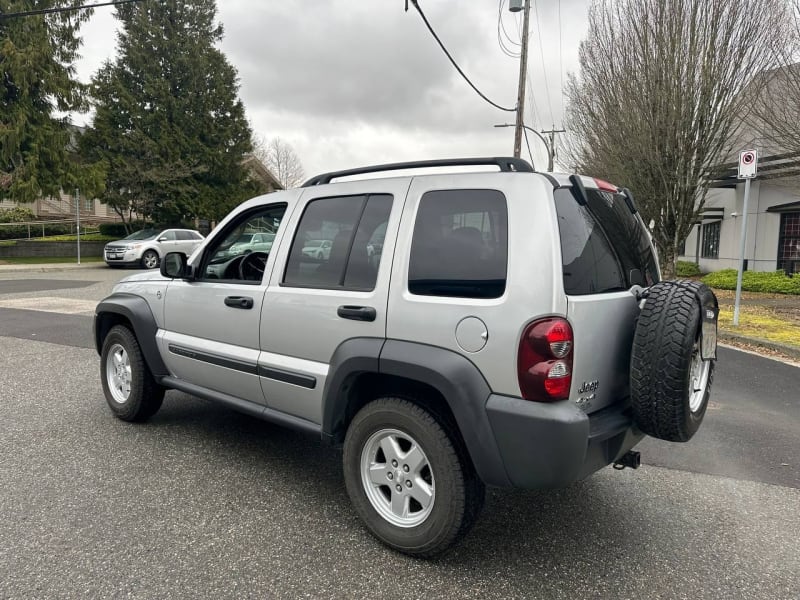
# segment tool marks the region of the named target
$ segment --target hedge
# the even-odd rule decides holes
[[[124,223],[104,223],[99,225],[99,230],[100,234],[108,236],[113,236],[118,239],[125,237],[131,233],[139,230],[145,228],[144,222],[140,221],[135,221],[128,224],[128,230],[126,230]]]
[[[679,277],[690,277],[699,276],[701,272],[698,265],[693,262],[682,261],[678,261],[676,267],[676,275]]]
[[[742,290],[756,292],[787,294],[795,294],[800,295],[800,274],[789,278],[783,271],[765,272],[745,271],[743,275]],[[731,290],[735,290],[737,282],[737,269],[726,269],[706,275],[701,281],[713,288]]]
[[[61,223],[43,224],[29,225],[12,225],[0,227],[0,239],[27,239],[30,231],[31,237],[41,237],[43,232],[45,236],[65,235],[66,234],[74,233],[74,225]]]

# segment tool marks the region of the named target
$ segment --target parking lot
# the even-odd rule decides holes
[[[550,491],[489,490],[485,511],[472,532],[453,552],[436,561],[418,561],[387,550],[366,532],[349,503],[340,469],[341,453],[321,446],[319,440],[244,416],[177,392],[168,392],[163,409],[149,422],[138,426],[116,420],[106,408],[99,377],[99,359],[91,344],[92,307],[124,273],[100,265],[67,271],[0,273],[0,515],[0,598],[220,598],[224,597],[403,598],[800,598],[800,368],[725,348],[721,349],[710,407],[703,428],[689,444],[675,445],[649,440],[639,446],[644,465],[636,471],[606,469],[567,489]]]

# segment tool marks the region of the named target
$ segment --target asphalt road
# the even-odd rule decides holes
[[[231,597],[416,598],[800,598],[800,394],[800,368],[722,348],[710,407],[703,429],[687,444],[675,445],[649,440],[640,445],[645,465],[637,471],[607,469],[564,490],[535,492],[490,490],[485,511],[473,531],[452,554],[433,562],[413,560],[385,549],[362,528],[348,501],[341,474],[339,453],[322,447],[316,439],[263,423],[177,392],[169,392],[162,410],[146,425],[130,425],[114,419],[106,408],[100,385],[98,356],[90,346],[90,308],[123,273],[91,269],[40,276],[36,279],[81,281],[87,285],[65,288],[29,283],[13,288],[6,273],[0,279],[0,598],[227,598]]]

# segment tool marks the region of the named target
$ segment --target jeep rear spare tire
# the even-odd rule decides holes
[[[687,442],[697,431],[705,414],[713,378],[714,360],[703,360],[701,353],[701,297],[714,296],[704,284],[691,281],[660,282],[649,289],[635,330],[631,360],[630,392],[634,421],[641,431],[651,436],[668,441]]]

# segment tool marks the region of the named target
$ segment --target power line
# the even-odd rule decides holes
[[[520,47],[522,43],[514,41],[508,33],[505,27],[505,24],[502,18],[505,0],[499,0],[498,5],[497,35],[498,43],[503,53],[512,58],[519,58],[521,53],[515,50],[514,46]],[[507,46],[508,43],[512,46]]]
[[[103,2],[99,3],[72,7],[53,8],[47,9],[41,9],[10,13],[0,13],[0,20],[21,17],[71,12],[106,6],[113,6],[125,4],[141,2],[146,0],[115,0],[113,1]]]
[[[418,0],[411,0],[411,4],[416,8],[426,26],[452,64],[463,78],[481,98],[491,105],[500,110],[508,112],[516,112],[517,108],[510,108],[504,107],[492,101],[478,89],[466,75],[453,58],[436,33],[429,22],[423,11],[419,5]]]

